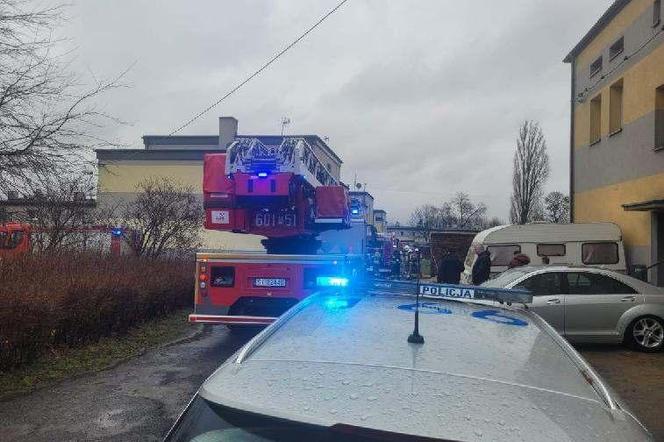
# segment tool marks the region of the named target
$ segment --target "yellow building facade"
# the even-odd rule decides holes
[[[658,265],[664,258],[664,32],[661,0],[617,0],[613,4],[564,60],[572,66],[571,113],[570,189],[573,222],[609,221],[618,224],[622,230],[629,264],[634,268],[648,268],[649,281],[664,286],[664,263]]]

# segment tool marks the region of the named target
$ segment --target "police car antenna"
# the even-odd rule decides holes
[[[418,249],[417,254],[417,272],[416,295],[416,303],[414,321],[414,328],[413,333],[408,336],[407,342],[415,344],[424,344],[424,337],[419,333],[419,310],[420,282],[420,274],[421,270],[420,253]]]

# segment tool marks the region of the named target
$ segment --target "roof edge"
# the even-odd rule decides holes
[[[614,3],[605,12],[577,44],[568,54],[563,60],[564,63],[571,63],[576,56],[586,48],[589,44],[613,19],[629,4],[631,0],[615,0]]]

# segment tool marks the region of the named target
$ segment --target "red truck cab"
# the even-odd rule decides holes
[[[5,224],[0,224],[0,258],[16,256],[30,251],[30,236],[31,230],[29,225],[18,223],[7,223]]]
[[[362,257],[350,255],[275,255],[260,253],[197,253],[195,301],[194,313],[189,316],[190,322],[233,325],[264,325],[270,323],[295,304],[325,286],[346,286],[361,276],[362,264]]]

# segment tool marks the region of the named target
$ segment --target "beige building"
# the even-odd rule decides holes
[[[621,227],[626,248],[628,265],[650,267],[649,280],[664,286],[664,264],[656,265],[664,260],[664,32],[661,0],[616,0],[564,60],[571,65],[572,74],[571,95],[571,189],[572,217],[574,222],[610,221]]]
[[[185,185],[192,187],[200,198],[202,211],[202,198],[203,161],[205,153],[216,152],[224,152],[231,143],[242,138],[256,138],[267,145],[280,144],[284,137],[271,135],[238,135],[238,121],[232,117],[220,117],[219,122],[219,135],[187,136],[148,135],[143,137],[144,149],[101,149],[96,151],[99,168],[97,197],[99,205],[112,205],[135,198],[138,185],[146,179],[153,177],[166,177]],[[207,248],[218,248],[238,250],[263,250],[260,241],[262,237],[203,230],[203,246]],[[305,139],[335,178],[339,178],[342,161],[324,141],[316,135],[288,135]]]
[[[354,221],[363,221],[367,224],[372,225],[374,224],[374,197],[369,192],[363,191],[349,191],[349,196],[351,203],[351,219]]]
[[[373,209],[373,219],[375,228],[377,233],[382,234],[387,232],[387,211],[380,209]]]

